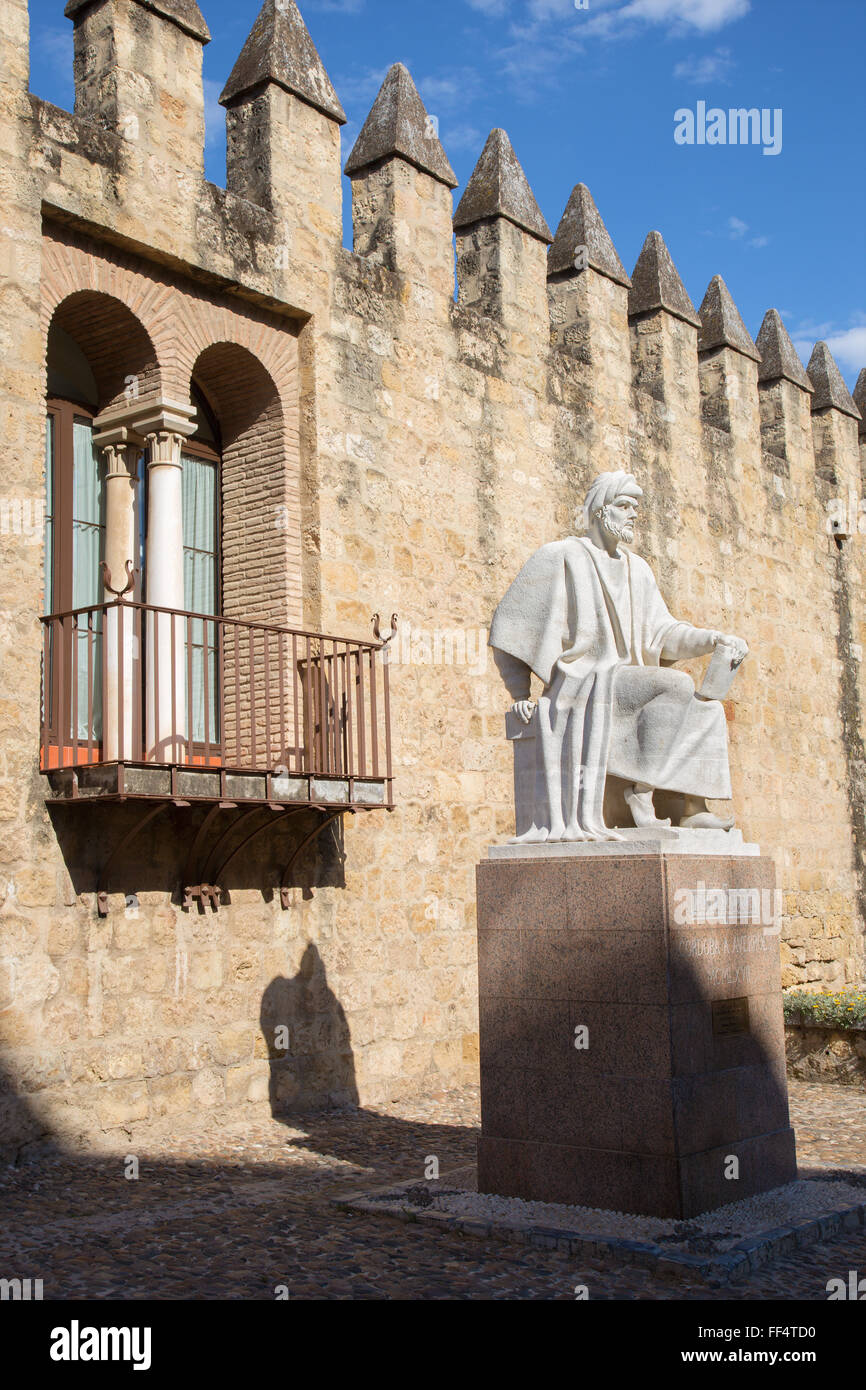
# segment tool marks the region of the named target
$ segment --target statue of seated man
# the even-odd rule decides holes
[[[721,700],[700,697],[689,674],[663,664],[718,651],[729,671],[735,670],[749,651],[743,640],[676,620],[667,609],[648,563],[620,543],[631,544],[642,491],[632,474],[622,471],[600,474],[591,485],[585,503],[586,534],[545,545],[529,558],[495,611],[488,640],[513,702],[513,719],[535,731],[529,774],[517,778],[518,830],[516,841],[622,840],[623,836],[605,823],[603,802],[607,776],[626,782],[625,799],[637,828],[670,826],[657,817],[652,795],[658,789],[681,794],[681,827],[729,830],[735,823],[709,812],[706,801],[731,798],[726,721]],[[545,687],[536,704],[530,697],[533,671]]]

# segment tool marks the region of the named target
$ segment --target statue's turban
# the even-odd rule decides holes
[[[633,475],[624,470],[600,473],[593,481],[586,496],[584,507],[585,519],[587,526],[597,510],[621,497],[640,498],[643,492]]]

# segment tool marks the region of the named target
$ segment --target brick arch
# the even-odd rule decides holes
[[[219,423],[222,443],[221,491],[222,511],[222,579],[223,609],[226,615],[282,623],[300,619],[289,598],[300,586],[300,520],[297,505],[297,467],[283,403],[274,379],[254,353],[237,343],[221,341],[209,344],[192,363],[187,393],[193,380],[201,388]]]
[[[185,401],[194,366],[203,351],[217,343],[233,344],[254,356],[271,376],[282,403],[287,422],[297,415],[297,335],[284,319],[254,305],[209,294],[206,289],[119,248],[93,241],[63,226],[48,223],[43,240],[42,265],[42,324],[45,335],[58,305],[77,292],[90,291],[107,295],[123,304],[140,323],[153,345],[161,390],[168,396]]]
[[[239,441],[247,439],[252,431],[282,427],[283,419],[282,403],[274,379],[256,356],[236,343],[222,341],[212,343],[199,354],[189,376],[202,387],[220,422],[224,451],[234,449]]]
[[[189,382],[202,355],[214,346],[240,349],[239,361],[246,361],[245,354],[255,360],[271,379],[286,416],[290,417],[296,408],[297,374],[297,337],[284,324],[252,308],[242,314],[227,306],[198,297],[184,305],[185,313],[176,321],[173,348],[172,374],[179,386]]]
[[[190,380],[203,369],[205,394],[211,396],[224,432],[235,432],[224,462],[224,607],[232,615],[298,626],[303,618],[300,478],[298,341],[293,324],[266,309],[221,293],[115,246],[96,241],[68,227],[47,222],[43,239],[42,280],[42,320],[45,337],[57,307],[77,295],[105,296],[126,310],[126,323],[136,322],[152,347],[152,369],[144,383],[146,392],[184,403],[190,402]],[[245,419],[250,403],[231,395],[231,372],[268,396],[267,409]],[[122,386],[135,367],[130,367],[120,320],[116,317],[115,370]],[[255,562],[245,557],[255,548]]]
[[[174,312],[169,287],[136,268],[133,260],[114,248],[101,247],[98,254],[72,240],[61,239],[60,233],[43,237],[42,293],[41,314],[45,345],[51,322],[56,320],[76,341],[91,361],[102,396],[103,388],[91,354],[96,353],[111,395],[100,403],[102,408],[124,396],[123,377],[140,373],[139,394],[156,395],[163,387],[166,368],[171,359],[172,320]]]
[[[121,301],[108,294],[92,290],[78,290],[61,300],[54,311],[45,337],[46,357],[51,327],[56,324],[74,340],[87,359],[96,380],[99,410],[127,401],[134,384],[135,395],[141,398],[156,395],[159,389],[160,373],[153,343],[140,321]]]

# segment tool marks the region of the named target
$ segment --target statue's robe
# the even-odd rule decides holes
[[[606,834],[602,805],[607,774],[662,789],[719,799],[731,797],[726,724],[722,703],[698,699],[690,675],[660,665],[709,652],[716,641],[713,633],[673,619],[644,559],[622,548],[614,558],[583,536],[544,545],[529,559],[498,606],[491,625],[489,644],[535,672],[545,686],[532,720],[536,730],[535,827],[558,837],[564,827],[568,837]]]

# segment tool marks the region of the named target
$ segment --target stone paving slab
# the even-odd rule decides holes
[[[523,1213],[526,1203],[500,1201],[503,1211],[473,1213],[472,1198],[478,1195],[475,1166],[465,1165],[429,1182],[410,1181],[332,1199],[339,1209],[427,1225],[478,1238],[504,1238],[547,1249],[556,1249],[575,1257],[601,1257],[620,1265],[633,1263],[665,1276],[697,1278],[713,1285],[743,1279],[787,1251],[800,1249],[842,1233],[861,1232],[866,1226],[866,1169],[845,1171],[836,1168],[800,1170],[802,1181],[779,1190],[777,1204],[791,1213],[784,1224],[752,1232],[736,1241],[711,1234],[712,1221],[658,1222],[672,1230],[661,1237],[667,1244],[610,1234],[601,1229],[614,1214],[559,1206],[546,1207],[555,1223],[547,1226]],[[809,1183],[824,1210],[803,1220],[795,1216]],[[547,1203],[527,1204],[541,1216]],[[448,1209],[463,1204],[469,1213]],[[641,1224],[651,1226],[652,1220],[645,1217]],[[722,1220],[727,1207],[715,1214]]]
[[[45,1299],[274,1300],[277,1286],[287,1286],[292,1300],[573,1301],[578,1285],[600,1301],[826,1300],[828,1279],[866,1273],[865,1229],[825,1235],[812,1246],[790,1249],[739,1281],[707,1281],[687,1272],[671,1279],[636,1263],[494,1237],[480,1238],[429,1223],[397,1223],[369,1213],[337,1209],[332,1199],[349,1192],[423,1180],[427,1156],[437,1155],[442,1174],[474,1164],[479,1111],[476,1087],[373,1110],[345,1111],[244,1123],[215,1111],[203,1113],[196,1131],[166,1131],[142,1144],[123,1139],[115,1153],[59,1153],[18,1168],[0,1168],[0,1267],[5,1277],[43,1278]],[[862,1090],[794,1081],[790,1101],[801,1161],[830,1175],[866,1161],[866,1109]],[[131,1150],[139,1157],[139,1180],[124,1179],[124,1160]]]

